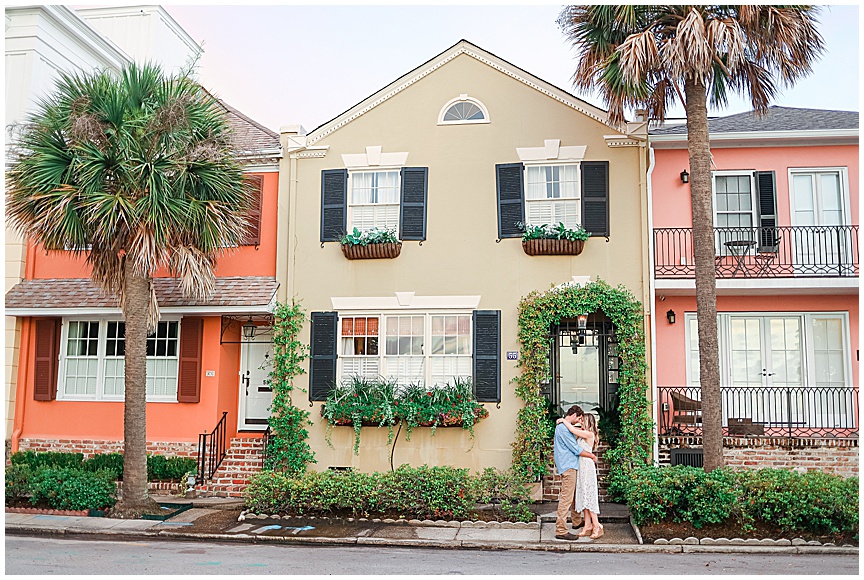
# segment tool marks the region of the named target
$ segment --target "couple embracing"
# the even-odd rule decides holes
[[[592,414],[586,415],[577,404],[568,409],[564,417],[557,420],[554,441],[554,458],[557,471],[561,478],[561,487],[557,513],[555,538],[562,540],[575,540],[586,535],[595,540],[604,534],[603,526],[598,522],[599,508],[599,494],[597,480],[596,457],[592,452],[596,445],[598,437],[596,420]],[[575,535],[568,531],[566,519],[572,508],[571,522],[575,526],[579,518],[577,514],[581,511],[584,524],[582,531]]]

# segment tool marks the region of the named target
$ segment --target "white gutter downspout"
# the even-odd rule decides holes
[[[659,419],[657,415],[658,401],[657,376],[657,369],[656,316],[655,274],[654,251],[653,220],[653,208],[652,175],[655,164],[654,152],[649,138],[648,148],[649,156],[649,164],[647,175],[648,222],[649,238],[649,293],[650,301],[649,310],[650,318],[651,363],[651,382],[653,391],[651,399],[652,405],[651,415],[653,419],[653,460],[655,467],[659,462],[659,434],[658,425]]]

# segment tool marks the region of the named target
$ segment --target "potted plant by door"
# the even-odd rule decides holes
[[[539,225],[525,225],[522,237],[523,251],[528,255],[579,255],[583,250],[585,241],[589,236],[588,232],[579,225],[574,229],[567,228],[560,222],[555,226],[547,224]]]
[[[374,228],[362,231],[355,227],[352,232],[348,233],[340,240],[343,253],[347,259],[361,259],[394,258],[400,255],[402,244],[397,238],[395,228]]]

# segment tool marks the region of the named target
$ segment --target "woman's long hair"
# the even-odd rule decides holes
[[[585,413],[583,421],[583,429],[590,431],[594,434],[595,446],[599,438],[596,418],[590,413]]]

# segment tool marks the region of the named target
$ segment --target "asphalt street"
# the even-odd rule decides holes
[[[581,569],[593,575],[716,574],[752,575],[769,574],[798,575],[857,575],[859,570],[858,555],[782,554],[669,554],[569,553],[511,550],[444,550],[417,548],[270,545],[173,541],[107,541],[15,536],[5,537],[5,573],[49,575],[96,574],[126,575],[135,574],[220,574],[267,575],[271,574],[402,575],[490,575],[494,574],[559,576],[564,572],[578,574]]]

